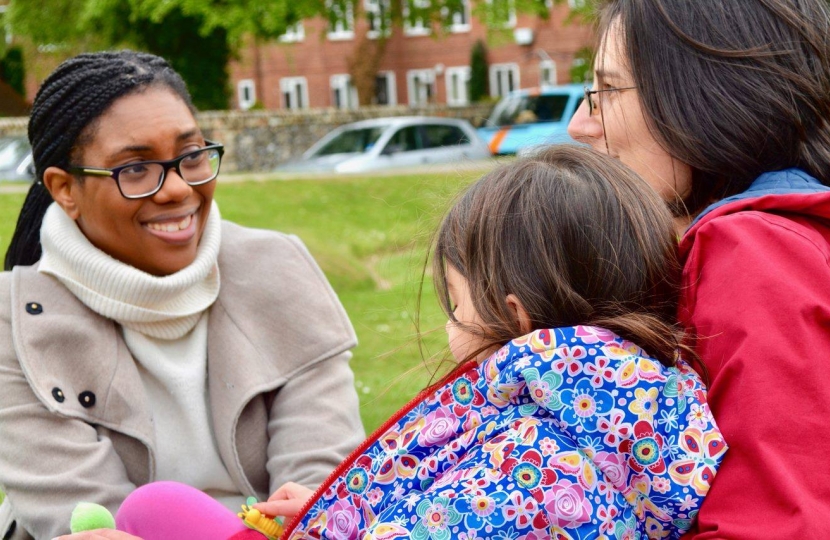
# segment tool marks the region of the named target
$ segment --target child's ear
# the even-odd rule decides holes
[[[506,302],[517,322],[523,336],[524,335],[530,333],[533,329],[531,318],[521,302],[516,295],[511,293],[507,295]]]

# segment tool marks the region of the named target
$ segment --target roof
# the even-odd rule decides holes
[[[412,124],[419,124],[428,122],[433,123],[439,123],[459,125],[467,122],[462,119],[441,117],[421,116],[402,116],[398,117],[386,117],[369,119],[342,125],[336,129],[343,129],[366,128],[384,125],[384,126],[391,125],[398,126]]]

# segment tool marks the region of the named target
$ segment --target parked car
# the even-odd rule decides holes
[[[34,178],[31,148],[28,141],[25,137],[2,137],[0,140],[0,180],[27,180],[31,181]]]
[[[567,125],[584,98],[584,86],[574,84],[561,86],[516,90],[501,99],[484,125],[478,130],[478,134],[488,145],[492,153],[499,155],[532,153],[539,146],[558,143],[576,143],[567,133]]]
[[[390,117],[367,120],[340,126],[329,133],[303,154],[301,158],[285,163],[276,169],[282,172],[362,172],[393,168],[408,167],[427,164],[450,163],[465,160],[477,160],[487,158],[491,155],[486,144],[477,136],[476,132],[468,122],[456,119],[425,117]]]

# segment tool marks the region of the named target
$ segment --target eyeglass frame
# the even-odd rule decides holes
[[[637,88],[636,86],[622,87],[602,89],[594,90],[589,87],[585,86],[584,89],[584,97],[588,104],[589,110],[589,116],[593,116],[595,110],[599,110],[599,106],[594,104],[592,97],[592,95],[607,92],[628,90]]]
[[[166,179],[167,172],[174,167],[178,175],[190,186],[197,186],[206,184],[216,179],[218,175],[224,153],[224,145],[216,142],[205,140],[206,146],[186,153],[170,160],[152,160],[135,162],[112,168],[105,168],[74,166],[68,167],[67,172],[84,176],[109,177],[114,180],[122,197],[133,200],[140,199],[153,196],[161,190]],[[162,171],[157,186],[150,192],[140,195],[125,195],[118,178],[121,171],[138,165],[162,165]],[[210,150],[217,150],[219,155],[219,165],[215,174],[208,179],[196,182],[187,182],[182,174],[180,167],[182,161],[196,153],[203,152]]]

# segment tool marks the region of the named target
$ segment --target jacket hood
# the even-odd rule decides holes
[[[713,479],[726,447],[706,404],[706,392],[697,374],[680,359],[677,367],[667,368],[636,345],[603,328],[577,326],[535,332],[512,341],[484,362],[480,368],[487,385],[487,401],[501,407],[508,401],[517,406],[523,414],[552,418],[562,431],[575,442],[579,452],[594,462],[595,470],[568,470],[575,457],[572,451],[554,456],[553,468],[577,474],[580,484],[586,487],[597,481],[593,476],[597,472],[612,483],[632,506],[639,521],[672,537],[687,530]]]
[[[812,215],[823,217],[830,216],[830,187],[824,185],[817,179],[800,169],[792,168],[783,170],[765,173],[761,175],[743,192],[721,200],[704,209],[691,224],[686,234],[692,234],[705,222],[720,216],[747,210],[771,211]]]

